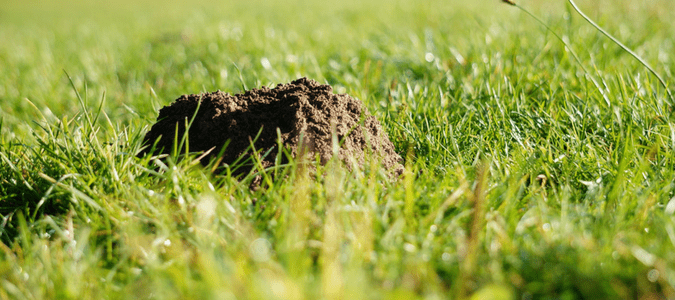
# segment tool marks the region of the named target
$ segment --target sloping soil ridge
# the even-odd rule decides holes
[[[202,162],[206,164],[222,151],[221,164],[233,164],[240,156],[250,154],[250,141],[253,140],[255,149],[261,153],[270,153],[260,161],[265,168],[273,166],[277,155],[278,137],[294,158],[305,153],[314,158],[317,154],[322,165],[327,163],[333,155],[333,132],[341,143],[336,156],[351,169],[354,164],[362,166],[368,153],[375,154],[391,175],[399,175],[403,172],[402,159],[396,152],[392,143],[376,118],[370,115],[360,101],[345,94],[334,94],[331,85],[323,85],[311,79],[301,78],[287,84],[280,84],[271,89],[264,87],[233,95],[219,91],[201,94],[183,95],[170,105],[162,108],[156,122],[144,138],[145,147],[139,155],[164,153],[169,154],[174,147],[175,137],[182,138],[185,132],[186,123],[194,118],[188,130],[189,152],[210,152]],[[236,173],[240,174],[252,170],[250,165],[238,169]],[[288,161],[282,157],[281,162]]]

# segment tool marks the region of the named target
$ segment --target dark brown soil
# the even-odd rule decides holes
[[[342,144],[336,155],[351,169],[353,164],[363,165],[367,153],[374,153],[381,161],[382,166],[395,176],[402,173],[401,157],[394,151],[393,145],[377,120],[367,112],[360,101],[344,94],[334,94],[331,86],[320,84],[313,80],[302,78],[287,84],[280,84],[274,88],[253,89],[242,94],[230,95],[221,91],[196,95],[183,95],[170,105],[161,109],[157,121],[144,138],[146,147],[140,155],[144,155],[151,151],[152,145],[156,142],[154,154],[171,152],[174,146],[174,138],[183,136],[187,123],[195,116],[188,133],[189,152],[211,151],[202,162],[206,164],[220,153],[223,146],[227,145],[222,154],[221,164],[233,164],[241,155],[250,154],[250,141],[254,140],[255,149],[262,155],[270,151],[262,160],[262,167],[273,167],[278,153],[278,138],[295,158],[305,151],[312,158],[318,157],[322,164],[328,163],[333,154],[332,131]],[[237,174],[251,171],[251,164],[237,169]],[[281,162],[288,161],[282,157]]]

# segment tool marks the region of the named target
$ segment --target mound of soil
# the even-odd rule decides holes
[[[170,105],[161,109],[157,121],[143,139],[146,147],[140,155],[146,155],[155,145],[153,154],[170,153],[174,146],[174,137],[183,137],[187,122],[195,118],[188,131],[189,152],[211,151],[202,162],[206,164],[222,152],[222,164],[232,164],[243,155],[252,153],[249,147],[251,139],[260,155],[270,153],[261,159],[263,167],[273,166],[278,152],[278,138],[294,157],[307,153],[313,159],[318,155],[322,164],[328,163],[333,154],[333,131],[341,144],[337,152],[338,158],[351,168],[353,164],[363,165],[367,152],[372,152],[380,158],[383,166],[393,174],[398,175],[402,173],[401,157],[394,151],[393,145],[377,120],[367,112],[360,101],[344,94],[334,94],[331,86],[320,84],[313,80],[302,78],[287,84],[280,84],[272,89],[265,87],[249,90],[242,94],[232,95],[219,91],[197,95],[183,95]],[[240,174],[252,170],[249,164],[238,169],[236,173]],[[281,162],[288,161],[282,156]]]

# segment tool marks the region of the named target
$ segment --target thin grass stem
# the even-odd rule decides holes
[[[637,60],[645,67],[658,79],[660,83],[664,88],[669,97],[671,107],[675,103],[675,99],[671,93],[664,79],[650,66],[648,62],[622,43],[616,38],[602,28],[598,25],[591,19],[582,12],[573,0],[568,0],[568,1],[579,15],[600,32],[632,56]]]

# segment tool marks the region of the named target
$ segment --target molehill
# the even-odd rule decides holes
[[[351,170],[356,165],[363,166],[367,153],[371,152],[392,175],[399,175],[403,172],[402,160],[376,118],[370,115],[360,101],[345,94],[334,94],[331,85],[322,85],[311,79],[302,78],[287,84],[280,84],[272,89],[264,87],[233,95],[219,91],[197,95],[183,95],[170,105],[162,108],[156,122],[144,138],[145,149],[138,155],[172,153],[175,137],[182,138],[187,124],[194,117],[188,131],[189,152],[209,152],[202,161],[206,165],[211,159],[223,157],[220,164],[232,164],[240,157],[251,154],[250,145],[252,140],[258,156],[269,153],[261,159],[262,167],[274,166],[278,152],[278,139],[294,158],[307,153],[311,159],[318,157],[321,164],[326,164],[333,155],[333,131],[340,144],[337,155]],[[236,174],[248,173],[253,167],[251,163],[237,168]],[[280,157],[282,163],[289,161],[284,157]]]

